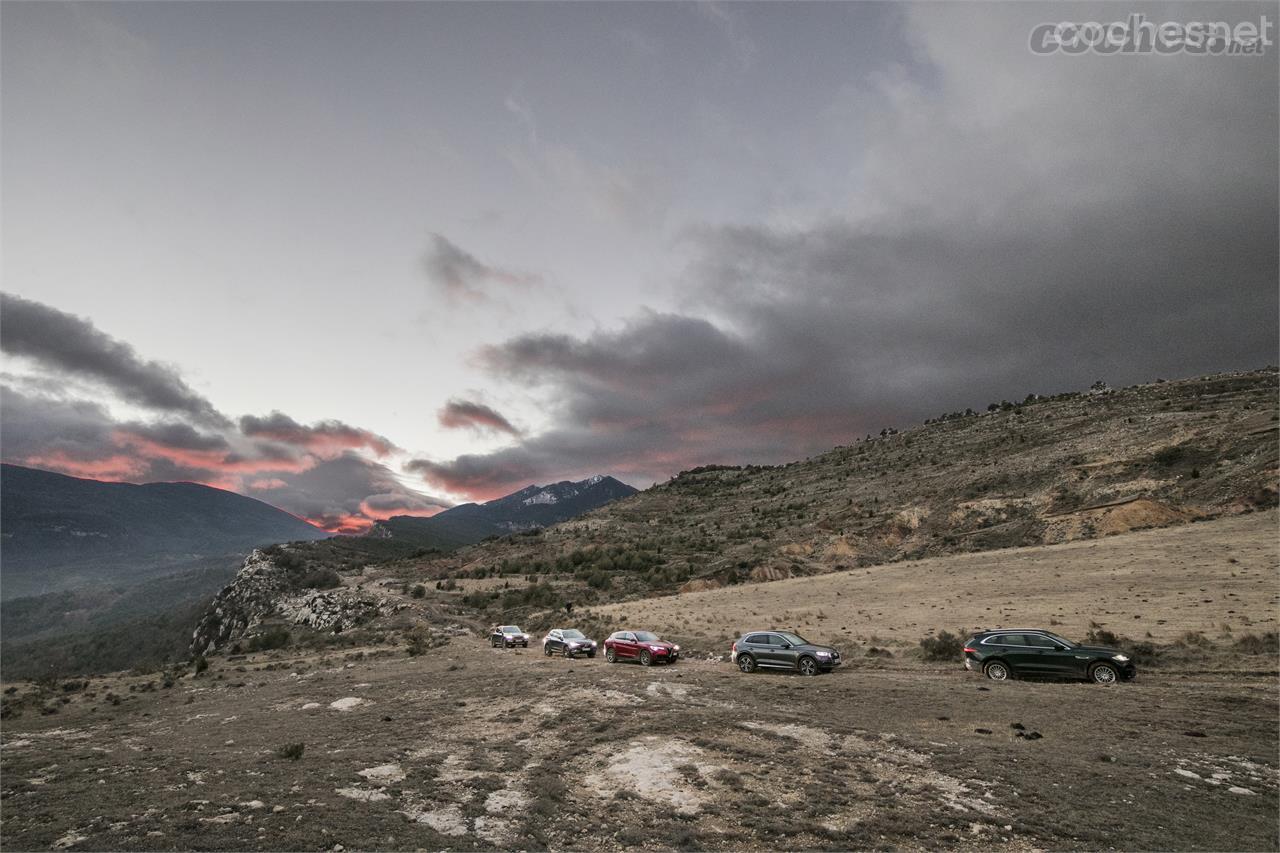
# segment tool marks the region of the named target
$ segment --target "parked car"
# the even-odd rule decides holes
[[[510,625],[494,626],[490,632],[490,639],[492,647],[513,647],[518,645],[527,648],[530,640],[530,635],[523,632],[518,626]]]
[[[542,641],[545,655],[550,656],[556,653],[560,653],[567,657],[573,657],[580,653],[584,654],[590,658],[595,658],[597,651],[597,643],[576,629],[552,629]]]
[[[644,631],[619,631],[612,634],[604,643],[606,660],[611,663],[621,660],[638,660],[644,667],[656,662],[674,663],[679,657],[680,649],[678,645],[663,641],[655,633]]]
[[[748,632],[732,644],[730,658],[743,673],[751,673],[760,668],[792,670],[807,676],[816,675],[820,672],[830,672],[842,664],[840,653],[833,647],[817,645],[792,632],[782,631]]]
[[[1098,684],[1109,684],[1136,677],[1136,669],[1129,657],[1117,649],[1077,644],[1050,632],[1037,629],[999,629],[974,634],[963,646],[964,662],[967,670],[981,672],[992,680],[1003,681],[1018,677],[1032,677],[1085,679]]]

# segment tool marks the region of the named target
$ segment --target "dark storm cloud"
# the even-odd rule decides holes
[[[462,298],[476,300],[487,299],[493,286],[508,287],[534,284],[539,280],[536,276],[486,264],[439,233],[431,234],[431,245],[423,261],[429,280],[451,298]]]
[[[923,82],[891,74],[855,90],[848,105],[861,157],[847,212],[787,228],[760,224],[691,227],[682,242],[690,254],[684,314],[642,314],[620,329],[584,337],[527,335],[481,351],[480,362],[501,378],[541,388],[560,404],[552,428],[492,453],[415,462],[410,469],[444,488],[477,496],[578,470],[603,470],[658,480],[694,463],[778,461],[804,455],[882,428],[1000,399],[1087,386],[1098,377],[1119,384],[1263,365],[1274,360],[1278,339],[1276,58],[1118,62],[1096,57],[1039,59],[1024,48],[1041,6],[1002,6],[996,15],[912,7],[909,37],[930,65]]]
[[[457,399],[450,399],[438,414],[439,424],[450,429],[466,428],[481,431],[501,432],[516,436],[521,432],[504,416],[491,407],[477,402]]]
[[[9,294],[0,294],[0,347],[8,354],[32,359],[46,369],[101,382],[126,401],[155,410],[182,413],[206,423],[223,425],[227,421],[211,403],[188,386],[173,367],[140,358],[133,347],[102,332],[86,320],[35,301]]]
[[[330,454],[348,449],[367,448],[382,457],[396,450],[396,446],[387,438],[336,420],[325,420],[307,427],[282,412],[275,411],[264,417],[244,415],[239,422],[240,429],[247,436],[268,438],[274,441],[290,444],[322,454]]]
[[[402,486],[387,466],[366,459],[353,452],[346,452],[334,458],[320,461],[308,470],[286,477],[268,487],[249,490],[252,494],[335,532],[358,532],[367,528],[373,520],[396,514],[421,514],[422,510],[441,509],[450,506],[450,502],[422,494]]]

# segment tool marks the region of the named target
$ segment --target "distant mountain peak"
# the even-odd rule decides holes
[[[454,547],[497,535],[543,527],[576,517],[614,500],[630,496],[638,491],[608,475],[597,474],[581,481],[564,480],[546,485],[532,484],[509,494],[480,504],[466,504],[447,510],[429,518],[398,516],[379,523],[371,533],[378,536],[421,539],[424,543],[441,547]]]

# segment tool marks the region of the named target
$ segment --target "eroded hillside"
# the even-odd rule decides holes
[[[342,584],[354,592],[410,600],[429,591],[447,622],[528,619],[537,628],[565,609],[838,571],[957,553],[1070,542],[1253,512],[1277,504],[1277,373],[1270,369],[1110,390],[1097,390],[994,406],[987,414],[950,414],[908,431],[869,438],[787,466],[704,467],[563,524],[483,542],[446,555],[435,554],[367,565],[358,561],[338,566]],[[343,619],[342,630],[408,630],[414,623],[394,607],[372,611],[364,624]],[[288,559],[309,571],[324,568],[321,546],[297,546]],[[219,639],[218,645],[233,644],[271,621],[268,601],[261,616]]]

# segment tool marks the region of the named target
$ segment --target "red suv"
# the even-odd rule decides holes
[[[619,631],[612,634],[604,643],[606,660],[611,663],[621,660],[638,660],[644,667],[656,662],[674,663],[679,657],[680,646],[661,640],[655,633],[643,631]]]

